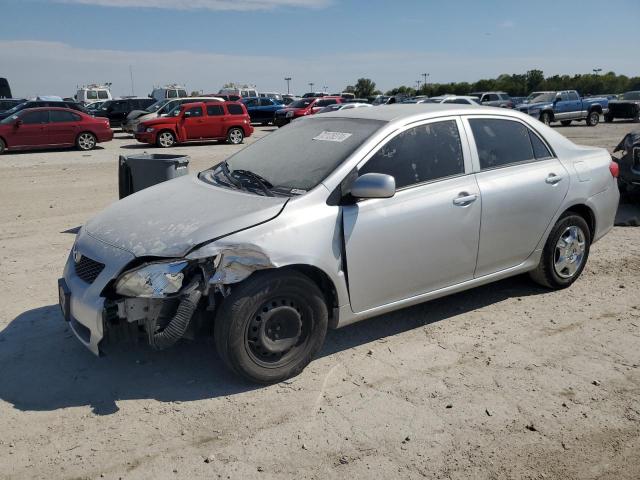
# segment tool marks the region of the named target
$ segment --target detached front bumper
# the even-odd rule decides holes
[[[126,266],[135,258],[133,254],[100,241],[81,231],[65,265],[63,276],[58,282],[60,305],[71,329],[81,343],[96,355],[100,355],[100,345],[105,333],[105,298],[101,295],[108,283],[117,277]]]
[[[156,139],[155,136],[156,138],[155,132],[135,132],[135,137],[138,142],[145,143],[154,144]]]

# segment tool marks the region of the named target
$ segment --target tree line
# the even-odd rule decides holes
[[[545,77],[543,71],[534,69],[528,71],[524,74],[503,74],[494,79],[482,79],[475,82],[428,83],[417,88],[406,86],[399,86],[384,93],[388,95],[400,95],[413,96],[418,95],[435,96],[447,94],[464,95],[478,91],[503,91],[512,96],[525,96],[534,91],[578,90],[582,95],[611,94],[616,94],[632,90],[640,90],[640,76],[629,77],[625,75],[617,75],[614,71],[599,75],[593,74],[559,75]],[[383,93],[376,88],[375,82],[367,78],[361,78],[353,85],[348,85],[344,91],[354,93],[357,98],[367,98]]]

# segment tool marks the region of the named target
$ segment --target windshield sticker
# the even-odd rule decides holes
[[[335,142],[343,142],[353,135],[350,133],[336,132],[324,131],[312,139],[315,140]]]

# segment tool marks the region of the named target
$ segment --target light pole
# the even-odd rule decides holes
[[[420,74],[424,77],[424,86],[426,90],[427,81],[427,77],[431,76],[430,75],[429,73],[424,73]]]
[[[310,92],[313,92],[314,83],[313,82],[309,82],[309,84],[308,84],[310,87]]]
[[[594,68],[593,71],[594,72],[597,77],[599,73],[600,72],[602,71],[602,68]]]
[[[323,86],[323,90],[325,94],[326,93],[328,92],[328,86]]]
[[[290,92],[290,83],[292,79],[292,77],[285,77],[284,79],[287,83],[287,93],[289,96]]]

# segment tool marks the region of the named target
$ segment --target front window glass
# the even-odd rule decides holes
[[[569,100],[573,101],[577,101],[579,98],[577,93],[575,92],[569,92],[568,95]]]
[[[98,98],[101,99],[107,99],[109,98],[108,93],[109,92],[105,91],[101,90],[102,91],[98,91]]]
[[[176,90],[168,90],[166,96],[168,98],[176,98],[178,97],[177,92]]]
[[[98,92],[96,91],[87,91],[86,94],[86,98],[90,100],[94,100],[98,99]]]
[[[396,187],[400,188],[462,174],[464,173],[464,160],[460,138],[456,122],[452,120],[423,125],[406,130],[395,137],[383,146],[359,171],[359,176],[368,173],[381,173],[393,176],[396,181]]]
[[[203,115],[203,111],[202,107],[198,106],[196,107],[192,107],[189,109],[185,111],[185,117],[202,117]]]
[[[27,112],[21,115],[20,118],[25,125],[30,124],[41,124],[49,122],[49,112],[46,110],[35,111]]]
[[[228,159],[226,163],[230,171],[239,170],[250,171],[261,176],[277,188],[300,193],[312,189],[320,183],[351,155],[357,148],[375,132],[384,126],[386,122],[375,120],[336,118],[321,117],[297,120],[284,128],[279,129],[246,147]],[[200,175],[201,180],[215,182],[211,179],[216,170],[210,170]]]
[[[531,99],[531,103],[543,103],[552,102],[555,100],[556,96],[556,92],[547,92],[549,93],[544,93],[536,96]]]

